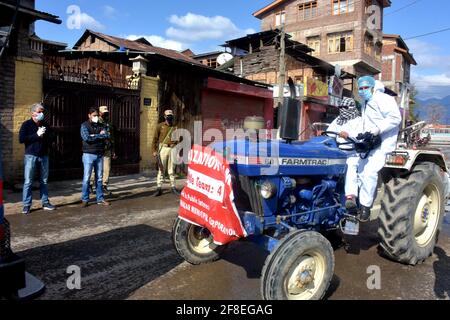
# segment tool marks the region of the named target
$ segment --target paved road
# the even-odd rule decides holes
[[[47,291],[40,299],[225,299],[229,300],[260,299],[259,286],[259,277],[266,253],[249,243],[244,242],[232,244],[226,252],[224,259],[211,265],[191,266],[181,260],[173,249],[170,237],[171,226],[178,209],[177,199],[169,193],[157,200],[149,196],[151,192],[135,194],[130,192],[128,196],[114,202],[111,208],[105,208],[94,205],[84,210],[75,205],[63,206],[55,213],[36,211],[31,216],[11,215],[9,219],[13,228],[13,249],[26,259],[29,271],[44,280],[47,285]],[[332,299],[433,299],[450,297],[450,221],[447,220],[435,255],[424,264],[416,267],[403,266],[380,257],[377,251],[376,225],[368,225],[363,231],[364,235],[359,243],[353,242],[353,251],[360,247],[360,252],[347,253],[343,246],[336,250],[336,266],[335,275],[327,298]],[[380,266],[382,274],[382,290],[367,290],[367,268],[371,265]],[[81,267],[82,290],[67,290],[66,282],[69,275],[65,272],[71,264]]]

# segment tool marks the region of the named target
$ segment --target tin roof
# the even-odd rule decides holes
[[[50,22],[57,24],[61,24],[62,22],[60,18],[58,16],[54,15],[41,11],[35,10],[35,9],[19,5],[18,8],[18,12],[22,14],[27,15],[31,17],[35,20],[42,20]],[[6,0],[0,0],[0,7],[5,8],[11,10],[15,10],[16,8],[16,1]]]

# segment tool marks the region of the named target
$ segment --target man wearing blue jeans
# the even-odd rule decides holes
[[[81,125],[81,129],[80,131],[82,139],[83,156],[82,158],[84,169],[82,192],[82,206],[83,208],[88,206],[90,193],[90,180],[93,168],[95,173],[96,191],[96,196],[97,204],[107,206],[111,205],[109,202],[105,201],[103,191],[103,157],[107,139],[109,139],[109,135],[106,131],[104,126],[99,121],[99,114],[97,109],[91,108],[88,115],[89,119]]]
[[[22,213],[27,215],[30,214],[32,205],[32,188],[34,176],[37,168],[39,168],[40,174],[40,194],[43,210],[52,211],[56,209],[49,201],[48,192],[49,160],[48,154],[49,148],[55,137],[53,132],[49,125],[44,119],[44,108],[42,104],[36,103],[31,108],[31,119],[24,122],[21,127],[19,134],[19,142],[25,145],[24,170],[23,203],[23,209]]]

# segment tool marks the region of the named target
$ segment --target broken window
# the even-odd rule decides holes
[[[316,17],[318,12],[317,7],[317,1],[311,1],[313,2],[309,2],[302,4],[299,5],[299,20],[307,20],[312,19]]]
[[[340,53],[353,51],[353,33],[351,32],[346,32],[344,33],[332,34],[328,36],[328,53]]]
[[[355,9],[355,0],[331,0],[332,2],[332,14],[334,15],[338,15],[353,12]]]

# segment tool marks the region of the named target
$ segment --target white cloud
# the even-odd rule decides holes
[[[406,42],[418,63],[418,66],[413,66],[411,76],[412,82],[417,88],[419,92],[419,97],[424,99],[433,98],[442,98],[450,95],[450,55],[442,52],[444,51],[440,47],[424,41],[416,39],[413,39]]]
[[[173,26],[167,29],[166,34],[169,38],[176,39],[187,42],[197,42],[207,40],[225,40],[247,35],[256,31],[252,29],[248,29],[244,30],[239,28],[228,18],[221,16],[208,17],[201,15],[189,13],[184,16],[172,15],[169,20]]]
[[[407,42],[411,52],[412,52],[418,63],[417,69],[432,69],[445,70],[446,72],[450,72],[450,54],[443,54],[441,48],[435,45],[416,39],[412,39]]]
[[[181,42],[176,41],[174,40],[166,39],[160,36],[154,35],[130,35],[126,37],[126,38],[130,40],[135,40],[140,38],[144,38],[148,41],[153,45],[155,46],[173,50],[180,51],[186,48],[187,48],[186,45]]]
[[[450,95],[450,75],[446,74],[437,74],[425,75],[414,72],[412,74],[412,82],[417,88],[419,93],[419,97],[423,99],[436,98],[442,98],[446,97]]]
[[[113,20],[117,18],[118,11],[114,7],[107,5],[105,5],[102,7],[103,15],[110,19],[114,19]]]

